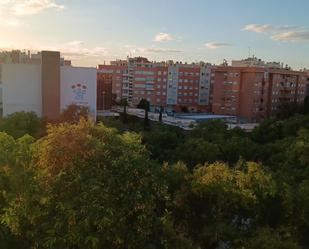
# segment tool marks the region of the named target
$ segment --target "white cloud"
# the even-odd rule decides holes
[[[26,25],[22,19],[23,16],[28,16],[40,13],[46,10],[51,9],[58,11],[62,10],[66,7],[64,5],[58,4],[57,5],[56,0],[0,0],[0,26],[4,26],[14,28]]]
[[[184,52],[184,50],[178,49],[173,49],[157,48],[149,48],[145,50],[147,51],[145,52],[158,53],[179,53]]]
[[[298,41],[309,41],[309,29],[300,27],[284,25],[279,26],[275,26],[268,24],[249,24],[244,27],[243,30],[257,33],[261,33],[268,34],[272,40],[281,41],[295,42]]]
[[[25,23],[18,19],[14,18],[7,18],[9,19],[1,20],[2,24],[6,25],[4,26],[13,27],[18,27],[25,26]]]
[[[306,30],[302,31],[293,31],[280,33],[276,34],[271,37],[273,40],[280,41],[290,41],[294,42],[299,41],[309,41],[309,30]]]
[[[62,56],[71,59],[91,58],[97,58],[107,56],[109,53],[107,48],[98,46],[94,47],[92,47],[86,46],[84,42],[80,41],[72,41],[64,44],[58,45],[44,45],[44,46],[40,44],[30,45],[25,46],[25,44],[21,45],[22,44],[15,43],[8,41],[3,41],[0,41],[0,51],[3,50],[10,50],[14,49],[25,50],[29,50],[38,51],[45,50],[60,51]]]
[[[36,14],[48,9],[60,10],[64,9],[64,5],[58,4],[57,4],[55,0],[0,0],[0,13],[6,13],[6,14],[19,16],[24,15],[29,15]]]
[[[58,50],[59,50],[63,56],[70,57],[70,58],[77,57],[98,57],[105,56],[108,54],[108,50],[106,48],[97,46],[92,48],[87,47],[83,41],[79,41],[75,40],[77,41],[72,41],[65,44],[64,45],[57,48],[53,48],[51,49]]]
[[[129,48],[128,54],[132,55],[133,54],[144,54],[161,53],[181,53],[185,51],[181,49],[163,48],[154,48],[156,47],[147,48],[131,46],[127,46],[127,48]]]
[[[274,27],[272,25],[266,24],[262,25],[256,24],[248,24],[250,25],[246,25],[243,29],[243,30],[248,31],[259,33],[262,33],[267,31],[271,31]]]
[[[209,43],[204,44],[204,46],[210,49],[216,49],[223,48],[227,47],[232,46],[231,44],[227,43],[211,42],[207,42]]]
[[[163,32],[159,33],[155,36],[155,37],[154,41],[158,42],[162,42],[171,41],[175,39],[172,37],[173,36],[167,33],[161,33]]]

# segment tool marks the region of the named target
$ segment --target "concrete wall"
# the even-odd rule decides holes
[[[51,51],[42,51],[42,115],[47,118],[51,120],[58,120],[60,113],[60,53]]]
[[[12,113],[22,111],[31,112],[31,111],[35,112],[38,116],[42,116],[41,74],[41,65],[19,64],[2,64],[2,74],[3,108],[3,115],[5,116]]]
[[[94,68],[87,68],[66,66],[62,66],[60,70],[60,78],[61,100],[60,102],[61,110],[64,110],[67,106],[72,104],[85,106],[89,107],[90,111],[94,117],[96,116],[97,82],[97,70]]]

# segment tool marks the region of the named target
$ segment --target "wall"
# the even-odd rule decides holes
[[[73,104],[85,106],[89,107],[90,111],[95,119],[96,115],[96,106],[97,100],[96,102],[97,90],[97,70],[94,68],[87,68],[66,66],[62,66],[60,70],[61,100],[60,102],[61,110],[64,110],[68,105]]]
[[[58,120],[60,113],[60,53],[51,51],[42,51],[42,115],[50,120]]]
[[[22,111],[31,112],[31,111],[35,112],[38,116],[42,116],[41,74],[41,65],[19,64],[2,64],[2,78],[3,86],[2,84],[3,92],[3,115],[5,116],[12,113]]]

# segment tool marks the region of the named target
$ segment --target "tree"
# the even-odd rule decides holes
[[[26,191],[30,190],[32,181],[31,172],[26,168],[28,165],[32,154],[31,149],[34,139],[28,135],[22,137],[15,140],[12,136],[2,132],[0,132],[0,217],[1,221],[0,228],[0,248],[9,248],[16,249],[14,248],[28,249],[30,248],[30,244],[28,240],[19,234],[14,234],[16,227],[10,227],[8,224],[12,222],[13,224],[14,216],[7,216],[6,212],[8,211],[11,204],[15,202],[18,206],[18,200],[22,199],[23,195],[20,190]],[[19,226],[22,227],[24,223]]]
[[[276,114],[276,117],[279,119],[284,119],[288,118],[292,116],[299,111],[299,110],[298,106],[294,103],[290,103],[284,102],[278,106],[278,110]]]
[[[120,106],[124,107],[123,108],[123,122],[126,123],[127,119],[127,106],[129,106],[129,104],[126,98],[122,98],[120,101],[119,105],[120,103]]]
[[[161,242],[157,239],[162,235],[161,217],[164,211],[159,204],[165,200],[165,187],[161,184],[160,167],[149,160],[148,153],[140,142],[141,138],[135,133],[119,135],[115,130],[107,128],[101,125],[97,126],[85,121],[81,121],[77,124],[48,125],[48,135],[35,143],[33,161],[28,167],[33,168],[34,178],[37,183],[35,188],[25,188],[19,189],[21,194],[12,201],[6,211],[6,223],[13,230],[29,241],[38,248],[90,248],[157,248]]]
[[[234,136],[227,140],[226,142],[219,145],[222,153],[221,155],[222,155],[221,159],[231,164],[235,164],[240,158],[242,158],[249,161],[258,161],[262,158],[264,154],[264,150],[263,150],[261,145],[258,144],[253,142],[250,138],[246,137],[242,137]]]
[[[270,249],[268,248],[276,249],[301,249],[301,248],[291,235],[290,231],[287,230],[289,229],[282,229],[278,230],[272,229],[268,227],[264,227],[257,230],[252,237],[248,237],[250,238],[246,241],[244,249]]]
[[[196,128],[191,131],[190,136],[194,138],[198,138],[203,139],[209,142],[224,142],[225,140],[228,136],[227,125],[221,120],[212,120],[202,123],[200,123]]]
[[[170,161],[174,160],[175,154],[175,150],[183,141],[184,134],[181,128],[162,124],[157,124],[149,131],[143,133],[143,142],[146,146],[146,148],[151,152],[151,156],[154,160],[158,160],[159,162]]]
[[[86,119],[86,121],[89,117],[89,108],[85,106],[76,105],[72,104],[72,105],[67,106],[65,110],[61,113],[60,118],[60,122],[66,122],[68,123],[75,124],[79,122],[81,118]]]
[[[143,109],[145,111],[144,122],[144,129],[147,129],[149,126],[149,122],[148,113],[150,108],[150,104],[147,100],[143,98],[143,100],[142,98],[137,106],[137,108]]]
[[[278,140],[282,138],[282,122],[279,121],[275,118],[270,118],[261,122],[259,126],[255,127],[251,134],[250,133],[252,140],[253,140],[260,143],[265,143],[272,142]]]
[[[194,168],[195,166],[199,164],[212,163],[219,159],[220,157],[220,150],[218,145],[213,143],[211,143],[202,139],[193,138],[189,138],[181,144],[179,145],[175,154],[176,155],[176,159],[184,161],[190,168]]]
[[[164,109],[161,105],[159,115],[159,122],[162,123],[162,117]]]
[[[181,106],[181,112],[186,113],[190,112],[189,111],[187,106]]]
[[[306,96],[304,100],[304,109],[303,107],[304,111],[304,114],[307,114],[308,116],[309,112],[309,96]]]
[[[9,134],[15,138],[18,138],[23,136],[24,135],[28,134],[35,137],[41,137],[45,132],[45,122],[40,118],[33,112],[16,112],[12,114],[11,114],[6,117],[0,119],[0,130]]]
[[[255,163],[244,163],[242,169],[230,169],[227,164],[219,163],[205,165],[195,169],[190,178],[184,169],[180,179],[187,179],[187,183],[183,185],[179,184],[173,186],[178,186],[178,190],[175,190],[175,196],[171,201],[169,220],[173,225],[175,233],[179,234],[180,238],[185,238],[195,245],[195,248],[205,248],[214,249],[224,245],[230,248],[242,248],[244,245],[244,240],[254,229],[256,221],[256,217],[259,212],[259,205],[275,194],[275,184],[271,176],[263,171],[262,166]]]

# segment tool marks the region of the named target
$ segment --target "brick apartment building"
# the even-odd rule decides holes
[[[142,98],[148,99],[153,110],[161,107],[178,112],[186,110],[194,112],[207,112],[217,114],[237,116],[243,120],[252,122],[261,120],[275,114],[283,103],[301,104],[306,94],[306,84],[308,84],[308,74],[303,71],[294,71],[278,62],[265,62],[254,57],[238,61],[233,61],[231,65],[213,66],[204,62],[190,64],[170,61],[164,62],[152,62],[142,57],[113,61],[109,65],[98,65],[100,74],[112,75],[112,92],[118,101],[123,98],[127,99],[130,105],[136,106]]]
[[[142,98],[147,99],[150,103],[152,109],[157,109],[164,107],[165,109],[179,111],[183,108],[193,111],[209,111],[210,101],[210,80],[211,68],[209,64],[203,63],[184,64],[179,62],[175,63],[171,61],[165,62],[150,62],[148,59],[142,57],[130,58],[126,60],[113,61],[110,65],[99,65],[98,70],[102,73],[109,74],[113,74],[112,78],[113,82],[112,91],[118,101],[125,97],[131,105],[136,106]]]
[[[214,114],[235,115],[248,121],[260,121],[265,118],[274,115],[279,109],[282,103],[287,103],[300,104],[304,102],[307,80],[306,73],[298,71],[294,71],[280,68],[246,67],[221,66],[213,68],[213,95],[212,110]]]

